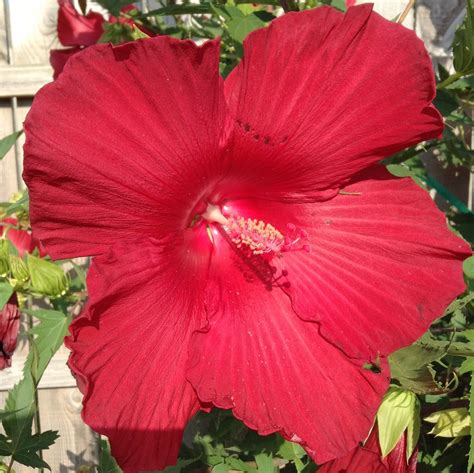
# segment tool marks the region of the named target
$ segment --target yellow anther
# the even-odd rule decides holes
[[[254,219],[246,219],[242,217],[231,217],[227,218],[228,222],[225,225],[226,230],[229,234],[233,242],[240,248],[245,245],[251,250],[253,254],[258,255],[265,253],[276,252],[284,245],[284,237],[275,227],[260,220]]]

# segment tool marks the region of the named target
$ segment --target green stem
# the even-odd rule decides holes
[[[470,351],[470,350],[465,351],[460,349],[456,349],[450,350],[452,349],[447,349],[446,352],[447,355],[461,357],[473,357],[474,355],[474,351]]]
[[[11,471],[13,467],[14,461],[13,456],[12,456],[8,466],[7,469],[6,473],[11,473]]]
[[[433,148],[440,146],[448,142],[445,140],[443,141],[436,141],[426,144],[422,148],[418,149],[414,149],[407,152],[400,156],[396,156],[392,158],[389,158],[383,161],[386,164],[401,164],[409,159],[426,152]]]
[[[441,83],[437,84],[437,88],[438,90],[446,88],[449,85],[462,77],[463,77],[464,73],[460,72],[455,72],[457,73],[453,74],[443,81]]]
[[[464,214],[471,214],[470,209],[459,199],[455,196],[437,180],[428,174],[426,177],[421,177],[422,180],[430,187],[436,190],[437,193],[453,206],[460,212]]]

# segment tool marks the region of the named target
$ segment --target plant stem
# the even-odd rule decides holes
[[[8,466],[7,469],[6,473],[11,473],[11,472],[13,465],[14,461],[13,456],[12,456]]]
[[[464,74],[465,73],[460,72],[456,72],[440,83],[436,85],[438,90],[441,89],[445,88],[452,83],[461,78]]]
[[[409,0],[409,1],[405,8],[401,14],[397,21],[397,23],[402,24],[408,15],[410,11],[414,6],[415,4],[415,0]]]

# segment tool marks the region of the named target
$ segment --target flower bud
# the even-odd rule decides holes
[[[30,287],[33,292],[41,295],[45,295],[51,297],[58,297],[65,294],[69,287],[69,281],[62,268],[51,262],[31,255],[27,255],[27,263],[30,275]]]
[[[30,276],[28,269],[25,263],[21,257],[14,255],[9,254],[9,261],[10,269],[12,276],[12,282],[15,286],[18,285],[20,286],[27,282]]]
[[[8,246],[8,242],[5,240],[1,240],[0,238],[0,277],[6,277],[8,274],[10,270]]]

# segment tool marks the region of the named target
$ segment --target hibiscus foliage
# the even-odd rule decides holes
[[[323,331],[334,321],[322,319],[321,324],[324,336],[316,339],[336,356],[365,360],[359,382],[370,384],[382,402],[376,413],[368,408],[371,403],[367,398],[366,427],[360,446],[355,444],[336,455],[330,432],[326,436],[326,450],[331,451],[318,466],[314,460],[320,453],[297,435],[289,435],[284,412],[278,419],[278,428],[261,428],[257,413],[251,421],[246,410],[235,404],[231,396],[218,396],[213,391],[216,384],[235,384],[240,366],[228,365],[229,375],[216,371],[210,358],[203,375],[190,362],[189,377],[200,399],[200,410],[188,425],[181,446],[167,445],[166,461],[179,449],[176,465],[166,467],[166,473],[176,473],[193,471],[271,473],[281,470],[287,472],[310,473],[317,471],[324,473],[377,471],[392,472],[415,471],[453,473],[472,470],[474,458],[474,257],[464,260],[465,291],[447,307],[437,295],[449,290],[443,286],[459,287],[442,274],[455,275],[445,263],[433,263],[433,268],[441,273],[432,275],[439,287],[432,287],[431,298],[439,316],[424,335],[413,344],[388,354],[380,353],[373,357],[360,355],[370,337],[388,338],[373,318],[371,327],[364,326],[357,337],[352,337],[358,314],[355,307],[348,306],[346,329],[333,344],[331,330]],[[89,350],[95,359],[101,354],[93,352],[95,340],[82,335],[81,328],[93,338],[90,321],[99,311],[103,316],[101,321],[112,333],[115,327],[107,325],[109,318],[108,303],[114,287],[122,290],[113,310],[127,316],[128,300],[141,286],[127,287],[122,283],[138,273],[146,284],[147,277],[156,277],[157,268],[139,269],[136,261],[143,248],[129,247],[122,253],[110,253],[92,265],[86,290],[86,274],[90,260],[58,259],[67,256],[92,256],[100,254],[108,243],[99,241],[92,252],[83,251],[89,235],[72,241],[71,246],[59,243],[54,223],[32,218],[35,237],[31,233],[29,196],[26,190],[0,205],[0,369],[10,367],[15,361],[14,352],[22,313],[25,320],[23,331],[28,341],[29,351],[23,370],[23,377],[11,390],[0,414],[3,430],[0,436],[0,456],[4,457],[3,469],[10,473],[16,463],[36,468],[49,468],[41,453],[54,443],[61,432],[41,431],[38,421],[37,390],[49,362],[61,346],[71,321],[75,319],[67,345],[74,351],[70,364],[82,391],[86,393],[92,383],[83,373]],[[256,81],[264,80],[267,71],[241,65],[244,50],[253,51],[246,39],[251,32],[267,26],[283,14],[329,5],[341,12],[346,10],[346,2],[335,0],[308,0],[302,3],[294,0],[224,1],[177,4],[170,2],[150,11],[140,11],[132,2],[125,0],[101,0],[97,2],[107,11],[91,12],[86,1],[80,1],[78,11],[69,0],[59,0],[58,37],[65,49],[50,51],[56,79],[77,67],[82,57],[85,62],[99,50],[104,61],[110,61],[107,50],[93,46],[98,43],[121,44],[161,36],[199,41],[221,38],[219,72],[225,79],[240,64],[239,74]],[[451,71],[438,65],[436,72],[437,92],[434,104],[442,114],[445,126],[441,136],[422,130],[418,135],[427,139],[404,148],[388,142],[390,156],[381,153],[374,158],[385,158],[383,163],[393,175],[412,179],[423,191],[432,195],[445,214],[452,232],[474,246],[474,217],[471,201],[443,182],[444,172],[467,176],[472,172],[474,154],[470,145],[474,113],[474,9],[468,0],[466,19],[456,34],[453,47],[454,67]],[[306,299],[311,301],[314,296],[310,291],[295,295],[286,279],[288,271],[275,268],[266,287],[283,289],[292,300],[296,312],[307,322],[313,317],[307,310]],[[215,210],[211,204],[207,209],[199,210],[189,227],[224,219],[228,234],[221,234],[231,244],[241,237],[237,230],[256,231],[251,220],[226,218],[221,215],[214,221],[210,216]],[[289,168],[282,169],[301,187],[284,192],[288,201],[301,199],[301,208],[317,194],[316,200],[325,201],[315,189],[305,189],[299,173],[313,173],[312,164],[303,153],[298,159],[305,164],[296,172]],[[309,253],[308,234],[302,229],[296,238],[284,239],[274,227],[262,224],[258,231],[265,230],[281,253],[295,249],[302,254]],[[123,452],[128,440],[116,435],[112,427],[99,425],[97,430],[111,437],[112,449],[126,472],[142,469],[129,461],[140,456]],[[119,473],[123,470],[118,465],[104,436],[98,443],[100,455],[97,465],[84,465],[84,470],[106,473]],[[41,214],[41,192],[36,191],[35,182],[45,175],[41,163],[27,165],[26,180],[32,191],[32,216]],[[45,152],[35,140],[39,112],[34,110],[28,119],[30,142],[26,147],[30,163]],[[420,324],[411,326],[396,312],[389,314],[396,330],[410,343],[418,337]],[[335,198],[356,197],[375,191],[356,179],[359,188],[347,179]],[[276,146],[271,137],[261,136],[246,123],[237,121],[237,127],[243,135],[250,133],[257,144]],[[22,132],[20,130],[0,140],[0,159],[4,158]],[[390,189],[375,189],[380,205],[390,208],[390,192],[397,192],[397,188]],[[339,358],[323,358],[327,353],[320,350],[321,363],[325,365],[320,371],[338,369]],[[440,223],[425,207],[420,207],[420,219],[432,217],[433,229],[443,239]],[[336,178],[346,172],[324,162],[319,164],[327,175]],[[149,250],[149,261],[165,271],[168,263],[161,260],[162,255]],[[255,386],[267,382],[277,390],[282,371],[270,379],[252,379]],[[371,307],[383,307],[384,296],[394,289],[386,286],[382,291],[369,294],[381,294]],[[325,79],[330,85],[332,80],[342,90],[347,84],[329,70]],[[205,330],[195,327],[200,351],[206,348]],[[404,186],[408,201],[418,199],[419,188]],[[391,178],[377,170],[375,176],[369,173],[367,180],[388,182]],[[342,145],[351,152],[351,143],[327,143],[320,137],[329,151]],[[257,174],[272,173],[271,167],[253,163]],[[66,192],[63,202],[47,202],[46,206],[71,206]],[[88,406],[83,418],[93,427],[95,419]],[[417,284],[408,271],[399,278],[408,278],[403,288]],[[355,166],[348,175],[364,176],[364,167]],[[303,430],[321,419],[313,418],[306,424],[293,421]],[[134,212],[148,220],[147,208],[135,208]],[[381,399],[389,383],[381,377],[388,372],[387,361],[391,372],[390,386]],[[59,170],[52,188],[64,185]],[[424,237],[433,248],[438,245],[427,231]],[[228,342],[226,329],[221,328],[221,346]],[[436,114],[428,105],[426,115],[436,122]],[[340,91],[325,88],[324,93],[336,97]],[[230,410],[211,408],[212,404],[226,408],[234,406],[235,418]],[[277,90],[261,90],[262,96],[281,93]],[[351,419],[338,430],[353,430]],[[169,59],[166,48],[162,47],[164,67]],[[359,97],[351,96],[355,107],[362,107]],[[120,272],[107,273],[111,261]],[[357,255],[348,254],[338,260],[339,264]],[[260,47],[257,33],[254,37],[254,52]],[[99,286],[105,297],[99,298],[93,293]],[[257,257],[261,242],[252,241]],[[201,385],[201,378],[207,377],[207,393]],[[122,204],[126,215],[129,201],[113,201]],[[213,243],[211,227],[207,224],[206,234]],[[418,309],[421,321],[426,316],[420,303]],[[286,212],[286,206],[274,210],[273,215]],[[242,138],[241,150],[252,150]],[[295,326],[278,327],[289,334]],[[351,387],[341,380],[341,393]],[[241,384],[250,383],[242,370]],[[77,61],[67,65],[70,58],[79,53]],[[413,91],[406,89],[404,98],[409,100]],[[186,94],[185,86],[180,84],[178,94]],[[233,73],[230,84],[242,79]],[[405,344],[395,339],[393,346],[398,348]],[[230,316],[225,325],[230,327],[235,319]],[[260,435],[248,425],[259,429],[268,435]],[[100,215],[90,215],[91,222],[100,219]],[[315,391],[314,404],[322,402]],[[166,322],[159,326],[160,332],[169,326]],[[341,220],[348,219],[348,213],[341,212]],[[175,439],[181,439],[179,432],[170,434]],[[337,208],[353,208],[345,202]],[[241,238],[235,251],[239,252],[243,243]],[[458,254],[469,255],[466,246]],[[265,198],[272,202],[271,188]],[[99,280],[104,274],[108,277],[105,284]],[[117,48],[119,60],[126,60],[128,53],[121,57]],[[322,202],[319,212],[324,216],[325,208]],[[296,336],[303,339],[305,335],[302,329]],[[184,336],[175,343],[188,343]],[[186,282],[189,276],[184,273],[179,276]],[[188,410],[194,413],[198,410],[193,404]],[[176,279],[173,289],[184,282]],[[373,130],[373,140],[378,139],[377,130]],[[458,241],[450,234],[446,241]],[[231,93],[228,103],[237,100]],[[356,138],[364,144],[365,135]],[[298,230],[289,226],[290,235]],[[111,337],[110,345],[120,342]],[[297,107],[304,108],[308,98]],[[308,115],[313,112],[310,106],[305,111]],[[170,121],[168,129],[178,126]],[[168,189],[162,188],[162,194],[166,197]],[[78,74],[88,73],[85,66]],[[156,226],[153,230],[159,233],[162,227]],[[278,359],[280,353],[272,353],[272,357]],[[354,411],[354,420],[362,413]],[[351,106],[346,107],[345,113],[351,113]],[[335,419],[333,423],[339,425],[342,419]],[[211,311],[213,305],[207,304],[206,310]],[[98,136],[98,147],[104,145]],[[301,402],[296,392],[295,403]],[[104,184],[104,200],[108,190]],[[324,224],[332,224],[328,216]],[[86,316],[77,317],[85,309]],[[181,324],[181,317],[172,324]],[[338,117],[332,117],[332,127]],[[245,185],[255,185],[250,179]],[[325,405],[319,411],[323,417]],[[288,414],[293,406],[287,404]],[[358,301],[356,294],[350,301]],[[49,250],[56,260],[47,255]],[[281,137],[281,146],[287,137]],[[259,180],[252,192],[260,186]],[[113,225],[114,216],[108,216]],[[127,228],[131,235],[135,229]],[[345,402],[352,402],[349,395]],[[377,150],[384,146],[383,140]]]

